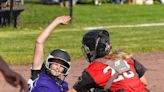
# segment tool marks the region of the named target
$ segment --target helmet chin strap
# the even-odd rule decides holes
[[[47,73],[54,79],[58,79],[58,78],[62,80],[63,81],[64,81],[67,75],[66,74],[62,74],[60,71],[60,67],[63,67],[59,64],[58,63],[56,70],[52,70],[49,68],[47,68]]]

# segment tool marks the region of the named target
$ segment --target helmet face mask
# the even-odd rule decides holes
[[[45,64],[47,69],[51,74],[51,72],[56,74],[52,74],[52,75],[56,75],[60,74],[60,75],[67,76],[69,72],[70,68],[70,63],[71,65],[70,58],[69,54],[65,51],[59,49],[55,49],[57,50],[52,51],[49,55],[46,60],[46,64]],[[55,73],[54,70],[51,69],[51,65],[53,64],[56,64],[58,67],[56,71],[55,69]],[[64,69],[62,73],[61,71],[61,74],[58,72],[57,73],[58,69],[59,69],[62,68]],[[59,77],[58,75],[57,77]]]
[[[93,54],[94,56],[93,51],[92,53],[86,45],[82,45],[81,48],[83,54],[87,60],[87,61],[91,63],[93,59]]]
[[[65,66],[61,64],[54,62],[50,62],[49,64],[49,68],[48,68],[52,75],[54,76],[61,77],[59,76],[64,76],[68,70],[68,67]]]
[[[95,29],[97,30],[92,30],[86,33],[83,37],[82,42],[82,46],[81,48],[84,55],[87,59],[90,63],[91,62],[95,59],[106,55],[109,53],[110,49],[110,43],[109,34],[106,30],[102,29]]]

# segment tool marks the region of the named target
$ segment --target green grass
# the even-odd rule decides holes
[[[129,5],[120,5],[106,4],[101,6],[83,5],[78,5],[74,7],[74,15],[72,24],[67,25],[63,26],[59,26],[53,34],[49,38],[45,45],[45,58],[49,52],[55,48],[61,48],[67,50],[71,55],[73,61],[78,58],[82,58],[83,56],[80,49],[82,36],[87,31],[82,28],[93,26],[103,26],[127,24],[134,24],[158,22],[164,22],[164,11],[163,13],[164,7],[161,5],[145,6]],[[19,28],[15,29],[11,27],[6,27],[0,28],[0,54],[11,64],[28,64],[32,62],[34,45],[35,44],[35,40],[41,31],[56,17],[62,15],[68,15],[68,8],[62,8],[57,5],[46,5],[34,4],[28,3],[30,4],[25,4],[26,10],[20,15],[20,21]],[[112,49],[123,48],[127,51],[134,53],[139,52],[146,52],[159,51],[164,50],[164,26],[158,27],[149,27],[127,28],[114,28],[108,29],[111,35],[111,42],[114,48]]]
[[[97,26],[102,25],[107,26],[105,25],[122,24],[135,24],[142,23],[159,22],[163,22],[164,20],[164,12],[162,12],[164,9],[163,5],[125,5],[105,4],[101,5],[103,6],[85,5],[76,5],[73,10],[74,10],[73,17],[73,23],[70,27],[76,28],[80,28],[90,26]],[[60,15],[67,15],[69,14],[68,10],[70,9],[66,8],[62,8],[58,5],[49,5],[31,4],[25,4],[25,11],[20,15],[22,15],[20,18],[20,28],[24,28],[37,29],[37,30],[45,28],[54,18]],[[68,26],[67,26],[63,28],[67,28]]]

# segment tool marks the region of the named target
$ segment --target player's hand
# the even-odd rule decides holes
[[[68,24],[68,23],[71,19],[71,17],[69,16],[60,16],[56,18],[55,21],[56,22],[59,24]]]
[[[7,82],[13,86],[15,87],[19,85],[20,85],[20,92],[25,92],[27,90],[27,86],[26,82],[23,77],[20,77],[22,76],[17,73],[9,69],[8,71],[4,73],[4,76]]]

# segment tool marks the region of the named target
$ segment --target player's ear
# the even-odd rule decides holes
[[[109,47],[110,51],[112,48],[112,44],[110,44]]]

